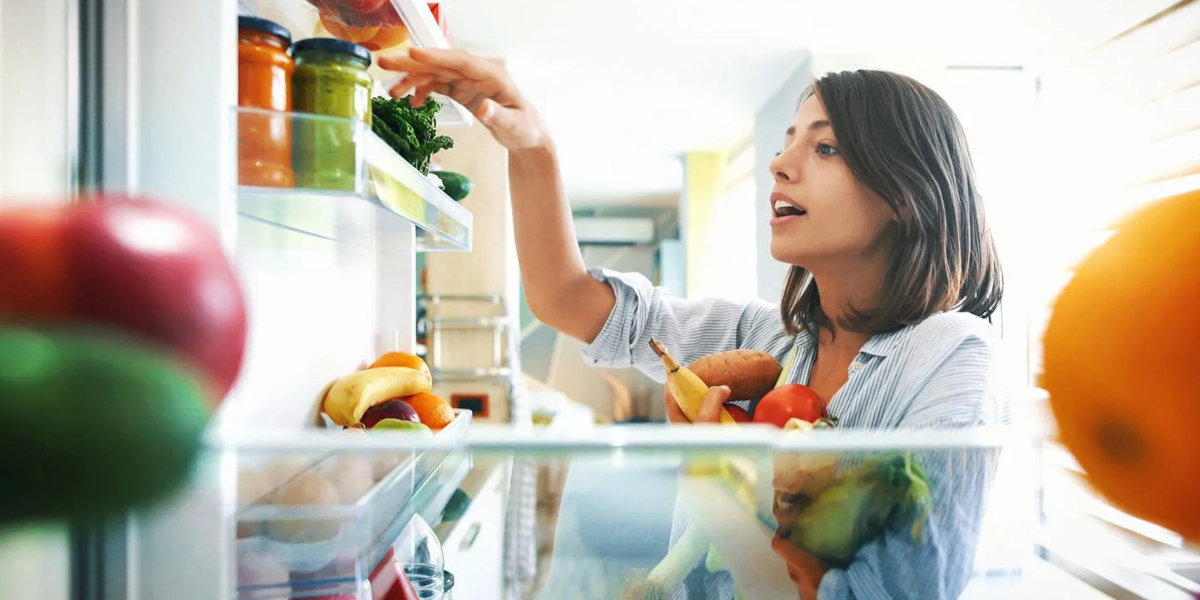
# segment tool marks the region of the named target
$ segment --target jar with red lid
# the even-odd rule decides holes
[[[248,110],[239,111],[238,124],[238,169],[240,185],[275,187],[293,187],[295,179],[291,163],[291,128],[290,117],[283,113],[292,110],[291,84],[294,62],[288,51],[291,41],[290,31],[276,23],[259,17],[238,16],[238,105]]]

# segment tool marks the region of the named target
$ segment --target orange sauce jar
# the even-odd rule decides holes
[[[294,69],[293,60],[287,51],[292,42],[290,32],[279,24],[258,17],[238,16],[238,105],[245,108],[262,110],[241,110],[238,116],[238,168],[240,185],[274,187],[293,187],[295,179],[291,163],[291,129],[290,116],[267,111],[287,112],[291,110],[291,76]]]

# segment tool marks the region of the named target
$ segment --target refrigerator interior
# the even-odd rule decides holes
[[[739,586],[737,590],[771,598],[788,584],[771,545],[774,464],[838,454],[849,464],[878,453],[909,452],[928,458],[935,489],[971,479],[949,457],[989,456],[988,490],[966,598],[1099,597],[1189,598],[1200,592],[1200,561],[1179,536],[1115,510],[1081,484],[1079,467],[1049,437],[1043,397],[1022,395],[1038,369],[1037,347],[1053,285],[1067,259],[1011,234],[1012,261],[1035,266],[1014,279],[1021,291],[1003,314],[1009,378],[1026,427],[1016,432],[971,431],[936,439],[910,435],[827,435],[799,441],[769,432],[732,433],[717,444],[695,432],[594,426],[590,417],[556,405],[537,411],[550,425],[506,428],[478,423],[469,412],[431,438],[355,435],[315,428],[318,401],[329,383],[388,350],[415,351],[417,252],[468,251],[478,223],[366,131],[359,131],[358,188],[342,193],[241,188],[236,177],[237,127],[245,113],[236,109],[236,15],[261,14],[289,23],[298,38],[323,33],[315,9],[307,0],[3,1],[0,24],[0,206],[14,198],[65,198],[89,185],[141,194],[192,208],[217,228],[242,277],[252,322],[241,379],[220,408],[190,486],[168,503],[97,526],[72,529],[62,524],[7,533],[0,547],[0,576],[6,597],[140,599],[371,598],[380,588],[379,567],[414,556],[412,524],[417,517],[434,533],[459,598],[612,597],[664,557],[684,515],[703,525],[716,548],[738,539],[728,570],[693,572],[688,585]],[[1104,236],[1096,221],[1130,209],[1102,178],[1065,182],[1029,165],[1038,193],[992,174],[1003,193],[1020,200],[998,210],[999,222],[1016,233],[1031,213],[1045,217],[1034,238],[1049,238],[1060,223],[1074,253]],[[993,95],[1021,117],[1060,121],[1054,127],[1092,141],[1097,135],[1071,107],[1104,108],[1087,100],[1096,87],[1074,86],[1070,67],[1035,81],[1030,73],[984,73],[963,96]],[[1131,114],[1154,116],[1152,155],[1174,170],[1155,174],[1150,157],[1129,180],[1157,179],[1140,199],[1195,182],[1196,131],[1172,129],[1195,105],[1164,96]],[[1139,60],[1114,61],[1127,72],[1149,63],[1150,90],[1170,90],[1181,74],[1194,74],[1195,40],[1175,25],[1159,36],[1175,49],[1156,59],[1154,43],[1136,41]],[[449,45],[420,1],[389,0],[422,44]],[[335,490],[316,506],[281,502],[279,494],[315,475]],[[470,114],[450,103],[441,116],[446,128],[471,126]],[[1198,3],[1184,3],[1164,23],[1192,22]],[[513,520],[514,488],[537,495]],[[1083,154],[1069,159],[1076,173],[1090,160],[1119,173],[1114,164]],[[743,540],[721,525],[739,520],[758,537]],[[78,76],[100,53],[104,58],[85,87]],[[1094,216],[1078,220],[1082,201],[1098,199]],[[992,153],[1018,152],[1023,140],[1010,140]],[[27,43],[47,50],[27,57],[15,54]],[[684,499],[683,485],[714,502]],[[385,74],[375,68],[378,93],[386,84]],[[1194,84],[1177,97],[1196,98]],[[1020,85],[988,87],[1001,78]],[[986,126],[987,112],[968,116]],[[34,112],[63,118],[27,119]],[[1162,9],[1140,1],[1148,15]]]

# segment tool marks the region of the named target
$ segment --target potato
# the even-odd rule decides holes
[[[699,358],[687,367],[710,387],[725,385],[731,388],[730,400],[748,400],[761,397],[774,388],[782,370],[782,366],[772,355],[756,350],[730,350],[716,353]]]

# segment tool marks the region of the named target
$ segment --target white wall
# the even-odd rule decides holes
[[[783,281],[788,267],[771,257],[769,249],[770,233],[769,221],[771,217],[767,199],[773,186],[773,179],[769,171],[769,164],[783,144],[784,132],[793,119],[800,95],[811,79],[811,59],[807,57],[802,63],[797,65],[795,72],[782,83],[776,93],[766,100],[756,114],[754,131],[756,199],[754,206],[755,214],[755,243],[757,250],[757,293],[759,297],[775,303],[780,299]]]

